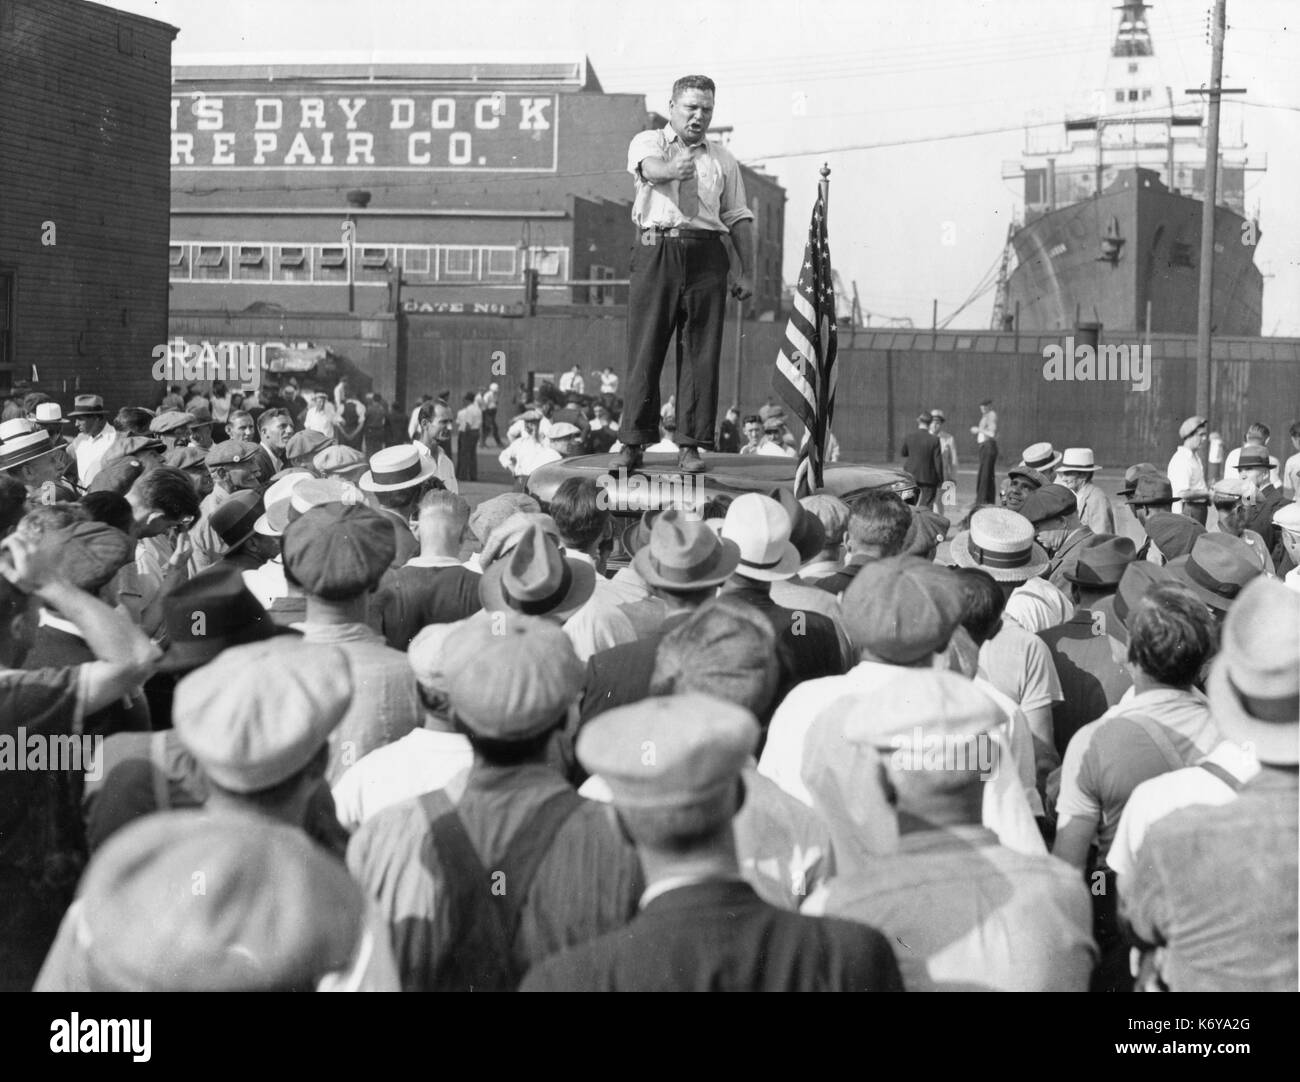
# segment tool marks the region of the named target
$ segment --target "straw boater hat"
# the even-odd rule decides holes
[[[1039,442],[1025,448],[1022,453],[1022,459],[1018,466],[1031,469],[1043,474],[1057,467],[1063,457],[1060,452],[1056,452],[1051,442]]]
[[[1206,686],[1214,722],[1225,737],[1252,749],[1260,763],[1294,767],[1300,759],[1300,667],[1295,662],[1300,653],[1300,595],[1276,580],[1260,578],[1246,585],[1224,622],[1221,652],[1213,663]]]
[[[28,431],[7,436],[0,445],[0,472],[16,468],[67,445],[63,437],[54,437],[44,428],[34,422],[24,422],[32,427]]]
[[[762,581],[783,581],[796,575],[801,563],[799,553],[790,540],[791,524],[789,515],[777,501],[757,493],[747,493],[736,498],[728,508],[721,530],[721,536],[734,542],[739,548],[740,558],[736,573],[749,578]]]
[[[361,476],[359,484],[362,489],[372,492],[396,491],[419,484],[437,473],[437,465],[431,456],[422,455],[415,445],[401,445],[379,450],[370,459],[370,469]]]
[[[1095,464],[1093,450],[1085,447],[1073,447],[1065,450],[1056,468],[1058,472],[1062,471],[1085,472],[1092,473],[1101,468]]]
[[[1031,522],[1019,513],[997,508],[982,508],[972,516],[970,529],[959,534],[951,544],[950,552],[957,566],[984,570],[999,582],[1023,582],[1038,576],[1049,565],[1049,556],[1034,540],[1035,531]]]

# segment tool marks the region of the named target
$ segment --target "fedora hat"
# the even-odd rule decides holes
[[[395,491],[417,485],[437,473],[437,464],[431,454],[422,455],[416,445],[408,444],[386,448],[376,452],[370,459],[370,468],[360,478],[359,485],[364,491],[377,492]]]
[[[1272,464],[1267,448],[1254,444],[1247,444],[1239,449],[1237,464],[1237,470],[1254,469],[1272,469]]]
[[[1057,471],[1094,472],[1101,468],[1095,464],[1093,449],[1085,447],[1072,447],[1065,450],[1057,467]]]
[[[51,438],[51,434],[44,428],[31,422],[35,429],[4,441],[0,446],[0,472],[16,468],[44,455],[66,446],[66,440],[60,437]]]
[[[1121,641],[1127,643],[1127,621],[1130,614],[1145,595],[1155,586],[1174,581],[1168,569],[1145,560],[1135,560],[1123,570],[1113,602],[1113,609],[1119,628],[1110,630],[1110,634]]]
[[[168,596],[165,605],[165,625],[169,644],[159,664],[162,671],[191,670],[206,664],[229,647],[269,639],[278,632],[268,612],[244,584],[240,571],[231,563],[219,562],[177,586]],[[194,613],[203,613],[202,622],[194,620]]]
[[[791,578],[797,573],[801,563],[799,552],[790,541],[791,527],[790,517],[778,501],[757,493],[746,493],[733,500],[727,510],[721,529],[721,536],[735,542],[741,555],[736,573],[760,581],[780,581]]]
[[[36,405],[34,412],[34,418],[37,423],[43,425],[61,425],[66,422],[59,404],[54,402],[46,402]]]
[[[595,568],[590,564],[563,556],[557,544],[538,523],[531,523],[505,558],[494,561],[483,574],[478,588],[484,610],[491,612],[513,611],[533,616],[547,616],[561,620],[579,609],[591,596],[595,588]]]
[[[255,522],[255,532],[268,536],[281,536],[288,521],[288,510],[289,502],[296,488],[307,481],[313,479],[313,475],[305,471],[287,475],[273,482],[264,492],[263,499],[265,510]],[[270,518],[270,512],[275,509],[275,519]]]
[[[1221,612],[1227,612],[1234,601],[1249,582],[1263,573],[1260,563],[1246,543],[1239,538],[1221,532],[1203,533],[1197,537],[1190,553],[1172,560],[1167,566],[1171,574],[1184,585],[1188,586],[1204,603]]]
[[[1045,551],[1034,541],[1035,533],[1033,525],[1022,514],[999,508],[981,508],[972,516],[969,530],[961,532],[951,544],[950,551],[956,566],[982,569],[999,582],[1023,582],[1038,576],[1048,567],[1049,559]]]
[[[652,526],[648,543],[637,551],[632,561],[633,569],[647,585],[673,591],[690,591],[721,585],[735,572],[740,561],[740,551],[735,542],[721,538],[703,522],[689,517],[681,511],[673,509],[658,514]]]
[[[241,490],[230,495],[211,515],[209,521],[211,527],[228,549],[234,550],[255,533],[256,523],[265,511],[261,494],[252,490]]]
[[[105,413],[103,397],[94,393],[75,396],[73,409],[66,415],[70,419],[85,416],[101,416]]]
[[[1253,750],[1259,762],[1292,767],[1300,760],[1300,668],[1295,660],[1300,656],[1300,595],[1277,580],[1261,578],[1246,584],[1224,623],[1221,649],[1211,668],[1206,687],[1213,718],[1222,735]]]
[[[654,523],[662,512],[658,511],[645,511],[640,518],[622,530],[621,539],[624,550],[629,556],[635,555],[649,543]]]
[[[1206,533],[1204,526],[1187,516],[1170,512],[1157,512],[1148,517],[1145,523],[1146,534],[1167,562],[1179,557],[1188,555],[1199,538]]]
[[[1173,499],[1172,485],[1166,476],[1158,473],[1139,473],[1134,477],[1132,493],[1126,500],[1129,506],[1151,506],[1172,505]]]
[[[1044,473],[1053,469],[1059,464],[1062,458],[1061,453],[1056,451],[1050,442],[1039,442],[1026,447],[1022,452],[1022,459],[1018,466]]]
[[[1127,537],[1099,536],[1081,552],[1074,568],[1065,572],[1066,579],[1083,587],[1095,590],[1117,588],[1127,567],[1136,557],[1136,545]]]
[[[1144,475],[1160,477],[1162,473],[1154,463],[1142,462],[1128,467],[1125,472],[1124,483],[1118,494],[1126,498],[1133,495],[1138,478]]]

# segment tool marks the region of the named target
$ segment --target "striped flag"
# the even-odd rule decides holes
[[[777,359],[772,388],[802,422],[804,431],[799,450],[795,492],[799,498],[822,486],[824,454],[833,413],[837,343],[835,299],[826,224],[826,205],[820,189],[813,212],[803,259],[793,298],[793,310],[787,325],[785,340]]]

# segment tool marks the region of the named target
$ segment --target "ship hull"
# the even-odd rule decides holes
[[[1100,196],[1048,212],[1015,233],[1011,239],[1019,264],[1009,277],[1007,312],[1025,332],[1064,330],[1084,321],[1100,323],[1109,331],[1142,331],[1148,327],[1155,333],[1196,333],[1202,202],[1170,191],[1148,170],[1126,171]],[[1257,336],[1261,329],[1263,278],[1253,261],[1258,235],[1242,217],[1223,206],[1215,213],[1215,256],[1211,327],[1219,334]],[[1115,260],[1102,258],[1108,233],[1123,240]]]

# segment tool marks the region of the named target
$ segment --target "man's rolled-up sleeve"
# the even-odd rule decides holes
[[[661,134],[656,130],[647,130],[637,134],[631,141],[628,152],[628,171],[639,178],[644,179],[640,171],[640,164],[646,157],[663,155],[663,148]]]
[[[723,163],[724,185],[719,205],[721,222],[730,230],[740,221],[753,220],[754,216],[748,205],[747,197],[739,165],[734,158],[727,157]]]

